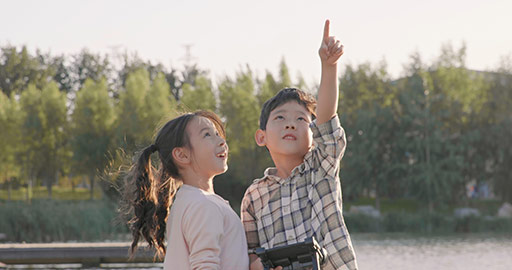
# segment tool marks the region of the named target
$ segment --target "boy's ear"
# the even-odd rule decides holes
[[[255,133],[255,140],[258,146],[266,146],[266,132],[264,130],[258,129]]]
[[[190,151],[187,149],[183,147],[177,147],[172,150],[172,156],[176,163],[180,165],[184,165],[190,163]]]

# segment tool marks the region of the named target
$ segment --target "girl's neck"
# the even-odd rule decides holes
[[[213,176],[211,177],[207,177],[199,175],[193,171],[185,170],[186,171],[182,172],[181,171],[183,184],[184,184],[198,188],[208,193],[216,193],[214,192],[213,181]]]

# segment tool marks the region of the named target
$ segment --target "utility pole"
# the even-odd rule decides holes
[[[195,78],[196,74],[192,74],[194,73],[194,68],[193,64],[196,59],[196,57],[192,56],[191,51],[193,44],[184,44],[183,46],[185,49],[185,56],[180,60],[184,60],[185,64],[184,63],[185,71],[181,73],[183,77],[182,79],[183,83],[188,83],[193,85],[194,83]]]
[[[191,51],[192,46],[193,48],[193,44],[184,44],[183,46],[185,49],[185,56],[182,58],[180,59],[184,60],[185,64],[185,66],[187,69],[191,66],[193,62],[196,58],[192,56]]]

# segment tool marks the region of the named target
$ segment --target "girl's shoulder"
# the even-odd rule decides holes
[[[177,194],[175,204],[179,203],[183,206],[188,213],[189,211],[196,212],[205,212],[212,211],[216,212],[221,210],[221,205],[219,205],[218,195],[206,193],[197,188],[183,185],[180,189]]]

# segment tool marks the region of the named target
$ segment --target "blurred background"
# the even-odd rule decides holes
[[[508,269],[512,262],[500,255],[512,253],[512,56],[511,1],[445,1],[415,2],[399,0],[387,1],[288,1],[236,1],[14,1],[2,3],[0,31],[0,242],[8,243],[130,241],[127,228],[118,217],[123,171],[137,152],[152,142],[153,135],[161,124],[184,111],[207,109],[217,112],[225,122],[230,150],[229,171],[215,178],[215,189],[238,213],[243,192],[272,162],[267,151],[253,143],[261,105],[283,87],[297,87],[316,95],[320,74],[319,48],[325,19],[331,19],[331,34],[339,38],[346,47],[339,68],[340,101],[338,111],[349,142],[339,172],[343,191],[345,217],[362,269],[460,269],[470,269],[469,265],[491,269]],[[475,244],[479,252],[485,259],[475,259]]]

